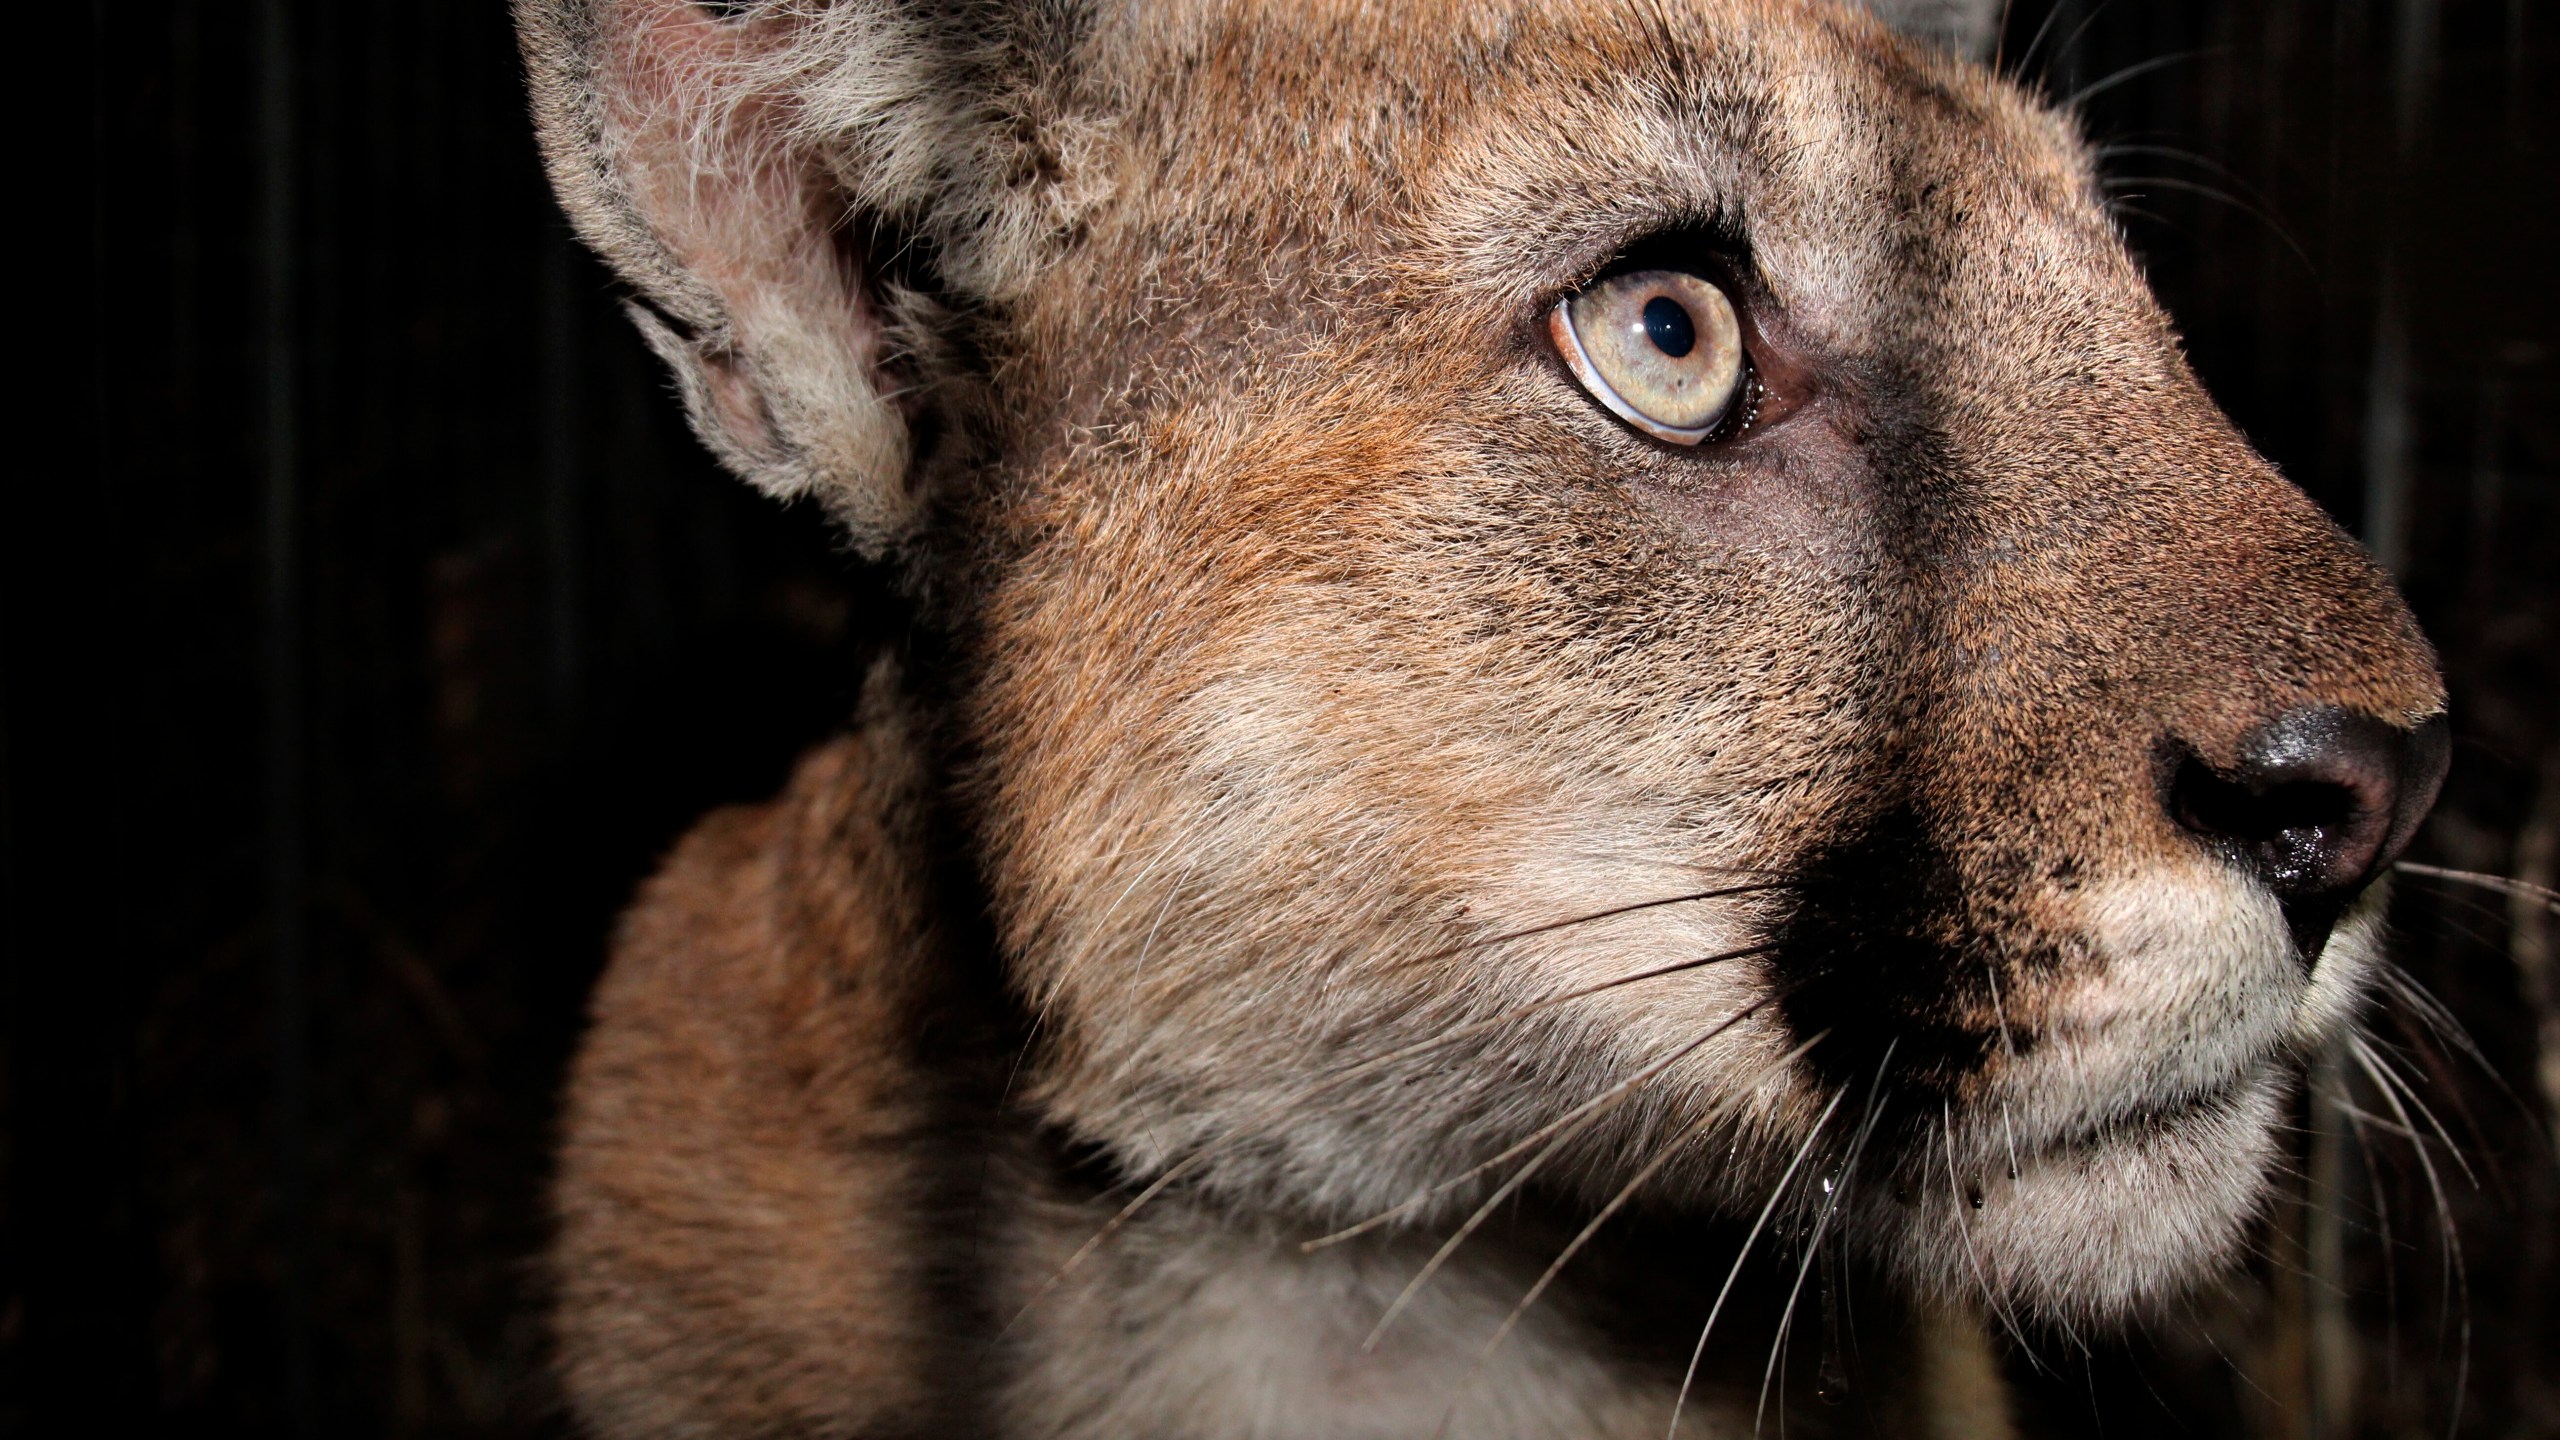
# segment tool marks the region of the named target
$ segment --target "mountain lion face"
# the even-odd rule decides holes
[[[590,236],[638,285],[708,439],[759,484],[823,496],[867,547],[898,557],[951,659],[926,685],[963,760],[959,789],[1007,973],[1035,1027],[1019,1096],[1132,1180],[1167,1178],[1297,1225],[1448,1222],[1491,1195],[1511,1163],[1574,1203],[1826,1226],[1913,1285],[2074,1317],[2118,1312],[2229,1257],[2258,1199],[2297,1066],[2355,1008],[2377,929],[2365,890],[2409,836],[2442,774],[2442,692],[2428,647],[2376,565],[2251,449],[2201,390],[2102,207],[2068,118],[1858,12],[1778,2],[1042,6],[944,27],[889,5],[700,7],[635,0],[569,19],[527,11],[556,175]]]

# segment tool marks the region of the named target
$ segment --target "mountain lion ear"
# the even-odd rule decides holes
[[[1000,186],[969,183],[994,154],[983,77],[1002,41],[981,33],[968,48],[907,2],[690,4],[687,0],[518,0],[516,13],[542,147],[555,189],[581,234],[639,293],[630,310],[653,347],[673,368],[696,431],[729,468],[776,497],[815,496],[875,555],[913,533],[925,508],[910,479],[910,408],[929,376],[909,373],[928,303],[882,283],[867,238],[888,232],[925,240],[947,261],[966,227],[989,228]]]
[[[1991,56],[2007,6],[2005,0],[1856,0],[1898,31],[1967,59],[1982,61]]]

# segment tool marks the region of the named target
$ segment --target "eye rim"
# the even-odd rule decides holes
[[[1700,265],[1631,256],[1559,295],[1547,309],[1547,328],[1550,347],[1583,391],[1622,423],[1659,441],[1689,449],[1734,438],[1751,429],[1757,421],[1766,390],[1752,344],[1754,326],[1734,286]],[[1685,275],[1715,290],[1733,312],[1738,331],[1738,373],[1732,399],[1707,425],[1693,427],[1671,426],[1647,414],[1622,396],[1592,361],[1570,316],[1574,302],[1604,285],[1635,275],[1658,271]]]

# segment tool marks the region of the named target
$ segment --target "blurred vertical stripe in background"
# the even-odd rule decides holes
[[[0,547],[0,1432],[551,1434],[535,1266],[553,1091],[614,911],[661,847],[705,807],[758,795],[848,707],[859,656],[892,612],[810,513],[776,509],[718,474],[694,445],[601,273],[569,239],[537,173],[504,7],[430,0],[211,7],[138,1],[61,12],[60,70],[85,92],[19,137],[67,180],[23,281],[66,319],[19,332],[62,396],[22,423]],[[2457,764],[2416,862],[2552,884],[2560,837],[2560,133],[2560,10],[2538,0],[2016,0],[2003,65],[2083,113],[2120,216],[2212,389],[2251,438],[2392,565],[2443,652],[2456,700]],[[2394,902],[2399,962],[2470,1037],[2448,1039],[2412,991],[2376,1004],[2371,1062],[2403,1078],[2424,1114],[2341,1053],[2305,1107],[2300,1171],[2251,1272],[2225,1294],[2128,1341],[2018,1365],[2039,1433],[2266,1437],[2560,1434],[2560,1020],[2555,918],[2529,901],[2413,872]]]

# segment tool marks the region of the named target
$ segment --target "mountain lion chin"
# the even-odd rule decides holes
[[[2267,1075],[2163,1113],[2130,1116],[2079,1142],[2018,1155],[2013,1176],[1998,1117],[1973,1117],[1957,1130],[1958,1163],[1920,1161],[1896,1178],[1905,1198],[1878,1208],[1876,1259],[1922,1293],[1975,1298],[2012,1324],[2105,1325],[2152,1313],[2220,1274],[2232,1262],[2263,1202],[2275,1161],[2286,1086]]]

